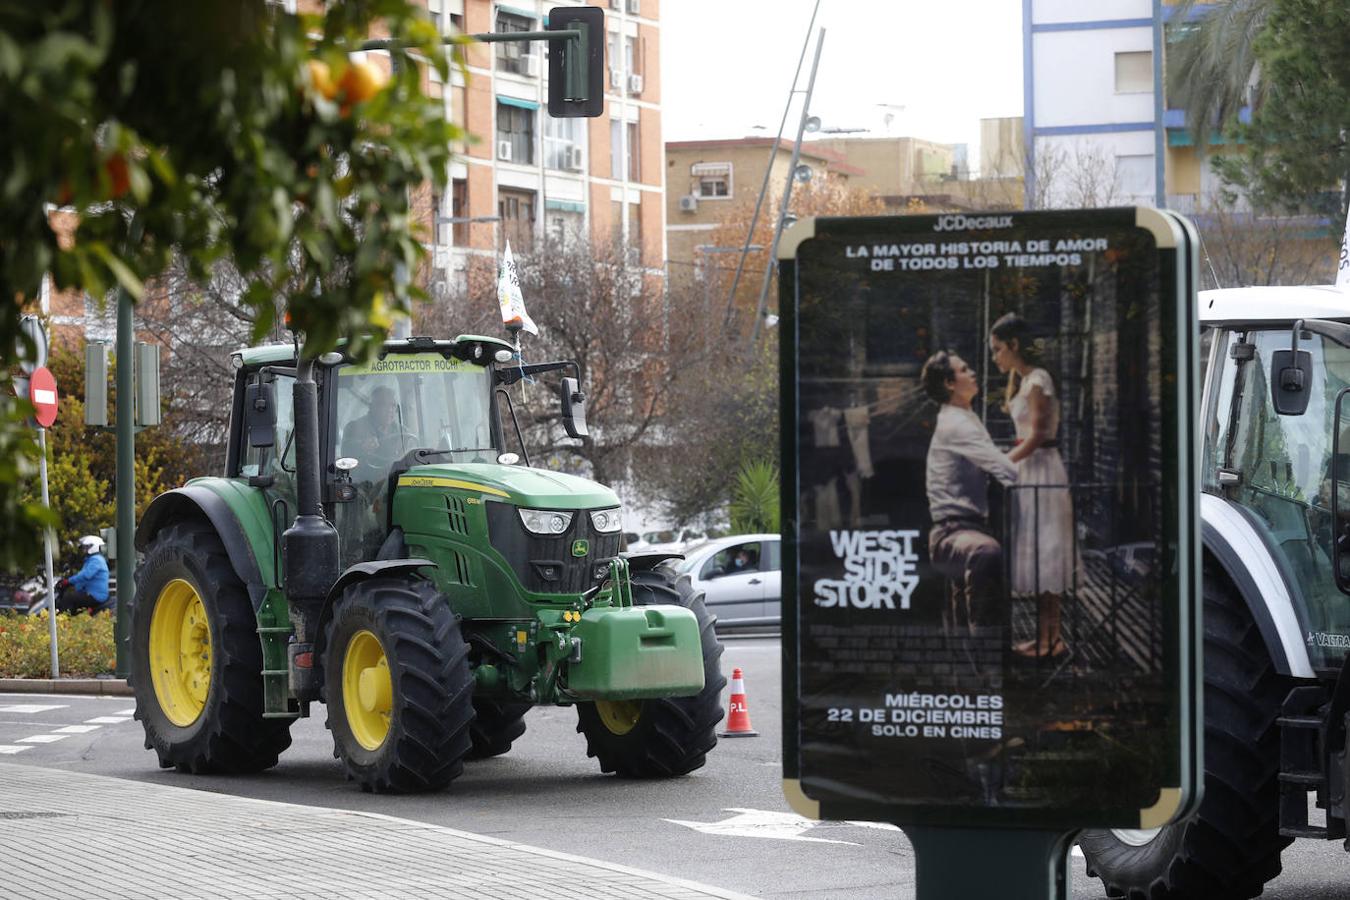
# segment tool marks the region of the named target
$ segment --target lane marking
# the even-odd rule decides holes
[[[736,808],[723,810],[737,814],[719,822],[699,822],[671,819],[662,820],[712,835],[852,845],[859,846],[854,842],[804,836],[820,823],[793,813]]]
[[[118,724],[131,720],[131,716],[101,716],[85,720],[86,724],[96,725],[111,724]]]
[[[46,734],[42,735],[35,735],[28,737],[19,739],[19,743],[42,744],[53,743],[65,739],[69,735],[61,734]]]
[[[84,724],[80,725],[71,725],[56,729],[54,733],[59,734],[80,734],[92,732],[98,730],[101,726],[97,724]]]
[[[18,704],[16,705],[10,705],[0,706],[0,712],[5,712],[31,714],[53,710],[67,708],[66,704],[54,705],[26,704]]]
[[[32,749],[31,746],[8,745],[0,744],[0,754],[14,755],[24,751]]]

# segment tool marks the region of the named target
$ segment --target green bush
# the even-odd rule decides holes
[[[758,460],[744,464],[737,475],[730,508],[732,529],[736,533],[774,533],[780,530],[779,473],[777,466],[766,460]]]
[[[81,614],[57,616],[57,643],[61,676],[88,677],[113,673],[115,668],[114,617],[108,614],[94,616]],[[48,678],[51,674],[49,628],[46,611],[36,616],[20,616],[0,615],[0,677]]]

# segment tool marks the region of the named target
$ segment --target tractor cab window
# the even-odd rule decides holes
[[[334,459],[347,458],[357,461],[349,476],[357,488],[356,500],[339,505],[337,526],[340,534],[342,565],[374,557],[387,531],[388,478],[392,466],[414,449],[443,451],[427,458],[428,464],[494,462],[497,454],[493,447],[490,420],[491,373],[487,368],[434,353],[393,354],[368,365],[342,367],[336,374],[336,437]]]
[[[252,447],[245,439],[239,474],[245,476],[270,475],[276,478],[290,477],[295,471],[293,396],[294,377],[278,375],[272,379],[276,416],[274,442],[271,447]]]
[[[1304,630],[1350,633],[1350,602],[1336,587],[1330,560],[1335,559],[1331,502],[1334,407],[1337,394],[1350,384],[1350,349],[1306,331],[1298,346],[1312,354],[1311,396],[1306,411],[1300,415],[1279,415],[1274,408],[1271,385],[1278,376],[1272,365],[1272,353],[1291,348],[1289,326],[1247,331],[1227,330],[1214,338],[1222,343],[1215,358],[1210,403],[1206,419],[1203,490],[1223,496],[1242,507],[1291,578]],[[1309,646],[1313,665],[1339,665],[1341,651]],[[1350,486],[1344,479],[1348,468],[1342,463],[1339,504],[1342,511],[1350,509]]]

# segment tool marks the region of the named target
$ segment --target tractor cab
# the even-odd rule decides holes
[[[1345,455],[1350,452],[1350,405],[1345,399],[1350,376],[1350,297],[1333,287],[1262,287],[1203,292],[1200,296],[1200,318],[1209,347],[1203,407],[1203,503],[1209,537],[1230,539],[1213,543],[1238,557],[1269,559],[1270,565],[1258,571],[1263,596],[1287,598],[1287,616],[1270,616],[1267,627],[1292,675],[1339,670],[1350,646],[1350,474]]]

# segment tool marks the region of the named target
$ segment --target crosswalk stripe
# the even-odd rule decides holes
[[[8,745],[0,744],[0,754],[14,755],[27,750],[32,749],[30,746]]]
[[[101,726],[97,724],[85,724],[81,725],[71,725],[56,729],[54,733],[59,734],[80,734],[92,732],[98,730]]]
[[[67,708],[66,704],[54,705],[26,704],[10,705],[0,706],[0,712],[32,714],[58,709]]]
[[[41,744],[52,743],[65,739],[69,735],[61,734],[41,734],[19,739],[19,743]]]
[[[85,723],[91,725],[118,724],[123,722],[130,721],[131,716],[101,716],[85,720]]]
[[[133,716],[135,712],[134,706],[133,708],[126,709],[118,711],[115,715],[126,716]]]

